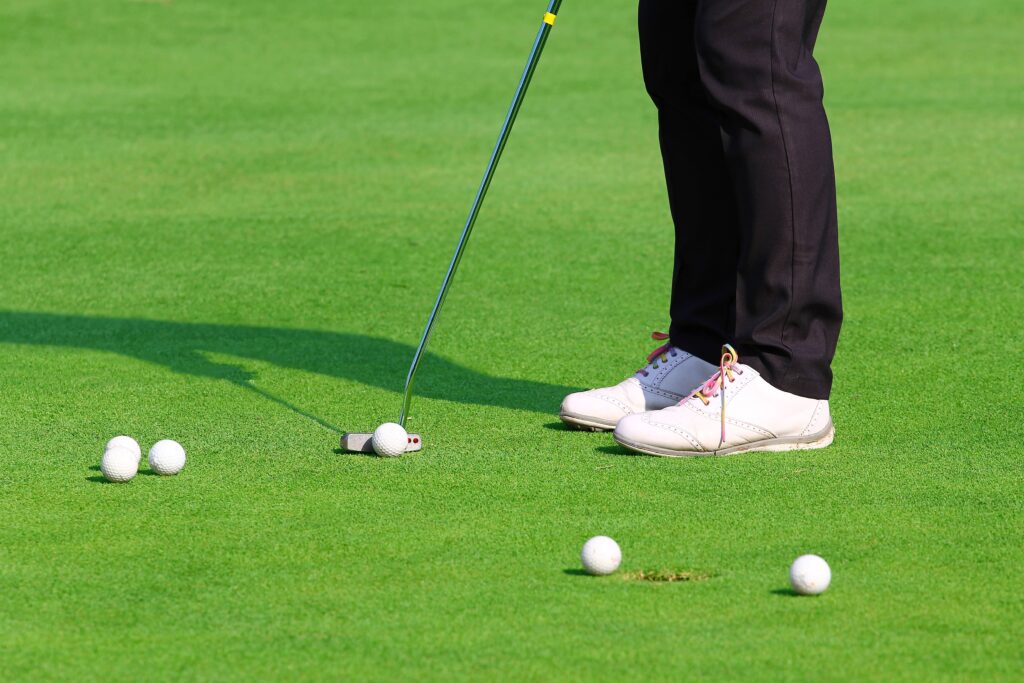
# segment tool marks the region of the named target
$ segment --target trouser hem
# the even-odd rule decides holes
[[[831,378],[824,380],[810,378],[806,376],[794,376],[791,367],[789,372],[781,373],[774,372],[755,355],[746,355],[740,354],[740,362],[753,368],[773,387],[782,391],[806,398],[817,400],[829,400],[831,388]]]
[[[716,335],[706,334],[690,331],[680,331],[673,328],[670,332],[670,341],[672,345],[694,356],[714,365],[718,365],[721,358],[721,351],[724,341]]]

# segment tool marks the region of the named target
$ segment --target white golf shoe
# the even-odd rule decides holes
[[[779,451],[823,448],[832,443],[834,436],[828,401],[801,397],[773,388],[754,368],[738,363],[734,349],[725,347],[720,368],[707,382],[678,404],[654,411],[631,415],[621,420],[614,431],[614,440],[629,449],[647,454],[673,457],[726,455],[751,451]]]
[[[666,342],[648,356],[648,365],[617,385],[570,394],[561,402],[560,419],[572,427],[594,431],[613,430],[623,417],[673,405],[692,393],[714,370],[715,366],[671,345],[667,334],[655,332],[652,339]]]

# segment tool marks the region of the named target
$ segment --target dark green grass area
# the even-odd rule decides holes
[[[397,416],[404,375],[540,18],[544,2],[169,0],[4,0],[0,15],[0,677],[6,680],[355,680],[1021,680],[1024,670],[1024,436],[1020,364],[1024,333],[1023,11],[1016,0],[833,1],[819,42],[838,168],[847,320],[835,365],[836,445],[825,451],[680,461],[628,456],[606,435],[565,431],[554,416],[565,391],[617,382],[643,362],[649,330],[665,327],[672,246],[653,112],[641,84],[633,2],[567,0],[420,375],[412,427],[427,435],[423,453],[393,461],[340,453],[337,431],[367,429]],[[106,438],[180,439],[190,455],[177,478],[140,475],[126,486],[102,483],[95,469]],[[816,599],[787,592],[787,564],[805,551],[822,554],[834,568],[833,588]],[[625,552],[622,574],[600,578],[580,575],[577,549],[596,533],[615,537]]]

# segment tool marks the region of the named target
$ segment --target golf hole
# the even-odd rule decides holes
[[[697,571],[675,570],[662,569],[664,570],[641,570],[626,572],[622,575],[625,580],[633,581],[657,583],[694,582],[704,581],[713,578],[715,575],[709,572]]]

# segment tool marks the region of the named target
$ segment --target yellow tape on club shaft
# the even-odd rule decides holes
[[[544,22],[551,26],[555,25],[556,18],[557,18],[555,14],[548,12],[543,17]]]

